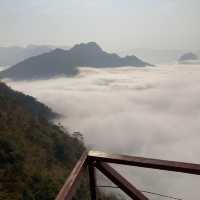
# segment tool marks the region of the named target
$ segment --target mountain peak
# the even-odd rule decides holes
[[[52,51],[50,51],[57,54],[61,53],[65,53],[65,50],[60,48],[57,48]]]
[[[195,54],[191,52],[190,52],[183,54],[179,59],[179,61],[183,61],[192,60],[198,60],[198,56]]]
[[[74,46],[74,47],[70,50],[74,52],[75,51],[79,51],[77,52],[81,51],[83,51],[87,50],[85,51],[96,52],[101,52],[102,50],[101,48],[97,43],[93,42],[89,42],[87,43],[81,43]]]
[[[0,78],[11,78],[17,80],[39,79],[43,78],[47,78],[64,74],[68,76],[72,76],[78,74],[78,67],[99,67],[97,68],[113,67],[132,66],[141,67],[148,66],[146,65],[153,66],[150,64],[145,62],[134,56],[121,57],[116,54],[112,53],[108,53],[102,50],[98,44],[94,42],[90,42],[88,43],[84,43],[78,44],[69,50],[56,49],[47,53],[27,59],[19,63],[4,71],[0,72]]]

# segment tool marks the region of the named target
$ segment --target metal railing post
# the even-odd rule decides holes
[[[96,166],[97,170],[98,169],[108,178],[115,184],[131,198],[135,200],[150,200],[140,191],[132,184],[128,181],[122,176],[114,169],[109,165],[105,163],[101,162],[97,162],[95,166]]]
[[[91,200],[96,200],[96,176],[95,169],[93,165],[93,162],[90,162],[89,160],[88,164],[89,178],[90,188]]]

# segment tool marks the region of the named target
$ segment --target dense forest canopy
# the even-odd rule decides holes
[[[32,97],[23,94],[12,90],[2,82],[0,82],[0,161],[0,199],[9,200],[53,200],[76,162],[86,148],[79,138],[72,136],[61,127],[53,124],[48,120],[56,115],[46,106],[40,103]],[[81,184],[74,199],[81,200],[89,199],[88,182],[86,175],[82,180]],[[112,199],[115,197],[102,195],[98,194],[100,199]]]

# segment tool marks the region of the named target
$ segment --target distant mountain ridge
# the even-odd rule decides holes
[[[133,54],[141,58],[141,59],[146,60],[151,63],[154,63],[155,65],[164,64],[169,64],[176,63],[179,58],[184,54],[187,52],[188,52],[192,50],[182,49],[159,49],[141,48],[136,48],[128,51],[120,52],[120,55],[129,54]],[[194,50],[191,52],[193,52],[200,57],[200,50]]]
[[[110,67],[130,66],[143,67],[148,65],[150,66],[154,66],[150,64],[141,60],[133,55],[131,56],[121,57],[116,54],[112,53],[108,53],[102,50],[101,47],[94,42],[87,43],[83,43],[76,45],[72,48],[70,50],[56,49],[47,53],[27,59],[0,73],[0,78],[10,78],[18,80],[38,79],[43,78],[50,78],[54,76],[58,76],[63,75],[72,76],[78,73],[78,67],[88,66],[101,68]]]
[[[198,56],[195,54],[191,52],[187,53],[186,53],[182,55],[179,59],[179,61],[183,61],[192,60],[198,60]]]
[[[155,64],[167,64],[171,63],[176,62],[179,57],[184,53],[184,50],[176,50],[160,49],[136,48],[137,49],[133,49],[127,53],[132,53],[137,56],[138,56],[142,59],[145,59]]]
[[[181,64],[186,64],[199,65],[200,63],[200,59],[197,54],[196,54],[192,52],[187,52],[189,53],[186,53],[180,56],[179,60],[177,61]]]
[[[50,51],[58,47],[51,45],[29,45],[26,47],[14,46],[4,47],[0,47],[0,66],[7,66],[14,65],[24,60],[33,56],[36,56]],[[61,47],[64,49],[69,49],[69,47]]]
[[[19,62],[23,61],[23,60],[28,58],[34,56],[48,52],[52,50],[53,49],[48,46],[39,46],[29,45],[31,46],[23,47],[0,47],[0,65],[5,66],[9,65],[13,65]]]

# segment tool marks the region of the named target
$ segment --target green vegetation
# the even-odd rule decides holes
[[[53,124],[48,120],[56,115],[49,108],[35,100],[34,98],[12,90],[0,81],[0,199],[9,200],[53,200],[69,174],[75,163],[80,157],[85,148],[82,142],[79,138],[70,135],[63,128]],[[84,200],[89,199],[88,182],[87,177],[84,177],[81,183],[74,200]],[[112,197],[106,197],[99,195],[101,199],[115,199]]]

